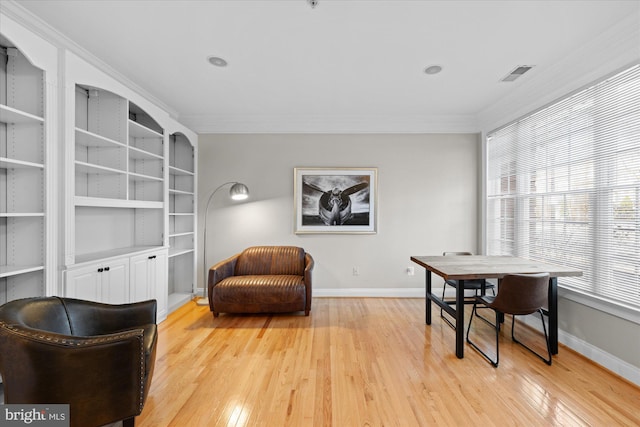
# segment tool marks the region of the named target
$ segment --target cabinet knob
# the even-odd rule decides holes
[[[98,268],[97,272],[98,271],[100,273],[104,271],[104,269],[102,268]]]
[[[109,271],[110,269],[110,267],[105,267],[104,269],[105,271]]]

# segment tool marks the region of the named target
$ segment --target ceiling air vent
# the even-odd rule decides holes
[[[503,82],[512,82],[514,81],[532,68],[533,68],[533,66],[522,65],[518,66],[508,74],[500,80]]]

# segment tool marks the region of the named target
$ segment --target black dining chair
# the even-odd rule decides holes
[[[500,323],[499,318],[501,314],[509,314],[513,315],[511,331],[512,340],[521,345],[540,358],[547,364],[551,366],[552,358],[544,318],[543,309],[547,305],[548,295],[549,273],[540,273],[536,274],[514,274],[506,275],[502,278],[498,292],[496,296],[476,296],[467,330],[466,341],[490,362],[495,368],[499,364],[499,337]],[[496,356],[495,361],[478,347],[475,343],[470,340],[470,333],[473,320],[477,315],[477,309],[479,305],[493,309],[496,314],[494,327],[496,336]],[[547,351],[547,358],[541,355],[515,337],[516,316],[536,313],[540,313]]]
[[[474,295],[470,297],[465,297],[465,304],[471,304],[475,302],[475,297],[478,296],[484,284],[485,290],[490,289],[495,296],[495,285],[483,279],[478,279],[476,280],[464,280],[464,291],[470,290],[474,290]],[[444,281],[442,296],[442,300],[445,301],[445,294],[447,285],[455,289],[457,289],[459,283],[458,280],[453,279],[449,279]],[[469,256],[473,254],[470,252],[443,252],[443,256]],[[440,311],[442,319],[455,329],[455,327],[451,321],[445,316],[442,307]],[[448,303],[452,304],[453,302],[449,300]]]

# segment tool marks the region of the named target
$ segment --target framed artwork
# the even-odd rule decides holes
[[[294,168],[294,204],[295,234],[314,233],[350,233],[354,234],[363,233],[372,234],[377,232],[377,168]]]

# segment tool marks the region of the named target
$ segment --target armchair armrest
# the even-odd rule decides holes
[[[237,254],[225,260],[219,262],[210,268],[209,273],[208,281],[208,285],[210,289],[216,286],[216,284],[228,277],[234,276],[236,264],[239,258],[240,254]]]
[[[313,258],[310,254],[306,253],[305,256],[305,265],[304,276],[305,284],[307,284],[311,285],[312,277],[312,272],[315,265],[315,262]]]
[[[237,254],[227,259],[219,262],[210,268],[208,278],[207,290],[210,310],[214,312],[213,303],[213,288],[220,282],[226,278],[234,275],[237,262],[241,254]]]
[[[141,412],[144,401],[145,354],[143,329],[136,329],[107,335],[82,337],[51,333],[18,325],[10,325],[0,322],[0,371],[5,382],[5,401],[27,403],[71,403],[70,411],[75,425],[101,425],[111,423],[123,418],[136,416]]]

